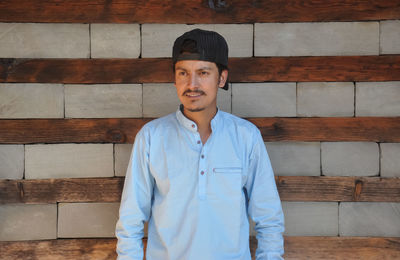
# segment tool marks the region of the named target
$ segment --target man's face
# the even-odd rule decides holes
[[[192,112],[197,112],[206,110],[211,111],[216,109],[216,101],[218,88],[223,87],[226,81],[228,72],[225,70],[219,75],[218,69],[215,63],[211,62],[194,60],[184,60],[182,61],[178,61],[175,65],[175,85],[178,97],[183,105],[185,110]]]

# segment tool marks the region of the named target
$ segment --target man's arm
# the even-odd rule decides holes
[[[119,219],[116,226],[116,235],[118,239],[117,246],[118,260],[143,260],[143,244],[142,239],[144,235],[144,222],[149,220],[151,209],[151,202],[152,198],[154,181],[149,172],[148,161],[148,139],[145,138],[144,131],[140,131],[136,137],[126,175],[119,213]]]
[[[255,223],[255,230],[257,234],[258,246],[256,253],[256,260],[276,260],[281,259],[284,252],[283,242],[284,220],[281,204],[275,181],[272,167],[262,138],[259,132],[256,138],[256,142],[251,153],[250,158],[248,178],[246,186],[249,200],[248,209],[249,216]]]

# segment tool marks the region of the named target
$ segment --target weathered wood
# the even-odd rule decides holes
[[[342,81],[391,81],[400,80],[400,55],[386,55],[384,56],[341,56],[307,57],[275,57],[241,58],[231,58],[229,62],[230,71],[229,78],[231,82],[263,82],[267,81],[284,82]],[[47,83],[67,83],[71,84],[96,83],[148,83],[173,82],[172,64],[170,59],[164,58],[145,58],[141,59],[0,59],[0,82]]]
[[[87,259],[106,260],[116,259],[117,255],[115,250],[116,246],[116,239],[62,239],[38,241],[26,241],[4,242],[0,242],[0,251],[1,259],[6,260],[53,260]]]
[[[352,177],[300,176],[279,176],[276,179],[279,192],[281,199],[285,201],[337,201],[342,202],[346,201],[357,202],[400,202],[400,178],[359,177]]]
[[[88,83],[128,83],[171,82],[173,81],[172,63],[170,59],[154,58],[148,58],[146,59],[0,59],[0,82],[62,83],[66,83],[73,84],[77,83],[81,84]]]
[[[65,202],[119,202],[121,197],[124,182],[124,178],[65,178],[61,179],[46,179],[24,180],[0,180],[0,203],[24,203],[31,204]]]
[[[285,259],[290,260],[315,260],[338,259],[361,259],[365,260],[372,259],[386,259],[391,260],[400,258],[400,238],[391,238],[377,237],[373,238],[361,237],[285,237]],[[3,260],[16,260],[22,259],[26,260],[47,259],[55,260],[78,259],[82,259],[111,260],[116,258],[115,247],[116,249],[116,239],[63,239],[40,241],[28,241],[0,242],[0,252]],[[250,248],[254,260],[254,253],[257,246],[257,242],[255,238],[250,238]],[[146,249],[147,239],[143,240]]]
[[[249,121],[253,122],[260,130],[264,140],[269,141],[355,141],[388,142],[400,142],[400,117],[357,117],[335,118],[331,118],[250,118]]]
[[[365,260],[380,259],[385,260],[400,259],[400,238],[387,238],[377,237],[373,238],[359,237],[285,237],[285,259],[307,260],[311,259],[315,260],[338,259],[354,259]]]
[[[343,56],[301,57],[285,57],[233,58],[229,61],[231,82],[262,82],[266,81],[289,82],[338,81],[381,81],[400,80],[400,55],[392,55],[390,56]]]
[[[164,0],[130,1],[83,0],[79,1],[35,0],[2,0],[0,4],[0,22],[54,22],[77,23],[211,23],[243,23],[266,22],[294,22],[317,21],[342,21],[400,19],[400,2],[396,0],[372,0],[368,1],[358,0],[319,0],[315,1],[293,0],[283,1],[279,0],[259,1],[235,0],[228,1],[212,0],[197,1],[193,0]]]
[[[281,176],[276,178],[277,185],[282,201],[358,201],[381,202],[400,202],[400,178],[356,177],[320,177],[298,176]],[[120,200],[123,187],[124,178],[120,177],[116,178],[49,179],[31,180],[0,180],[0,203],[25,203],[29,204],[65,202],[119,202]]]
[[[111,119],[6,119],[0,120],[0,143],[7,144],[52,143],[133,143],[136,134],[142,126],[152,119],[132,118]],[[330,118],[249,118],[261,131],[264,141],[360,141],[383,142],[400,142],[400,117],[359,117],[337,118],[334,117]]]
[[[133,143],[136,134],[144,124],[151,119],[29,119],[25,120],[0,120],[0,143],[69,143],[73,142],[84,143],[101,143],[105,142],[122,143]]]

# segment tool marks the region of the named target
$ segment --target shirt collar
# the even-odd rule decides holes
[[[187,118],[183,113],[183,105],[181,104],[176,112],[176,116],[179,123],[184,127],[190,131],[195,132],[197,132],[197,124],[193,121]],[[221,120],[221,113],[217,107],[217,112],[216,114],[211,121],[211,127],[212,131],[215,131],[219,121]]]

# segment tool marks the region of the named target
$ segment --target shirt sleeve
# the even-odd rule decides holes
[[[136,136],[129,163],[126,174],[119,213],[119,219],[116,225],[116,237],[118,238],[117,247],[118,260],[143,260],[143,244],[142,239],[144,235],[144,223],[149,220],[151,209],[151,204],[153,192],[154,180],[150,173],[148,163],[148,142],[142,129]]]
[[[246,188],[248,195],[248,212],[249,216],[255,223],[255,228],[258,245],[256,252],[256,260],[277,260],[283,259],[284,247],[283,248],[284,217],[279,196],[276,185],[273,171],[268,154],[260,133],[257,129],[256,141],[250,155],[250,159],[248,177]]]

